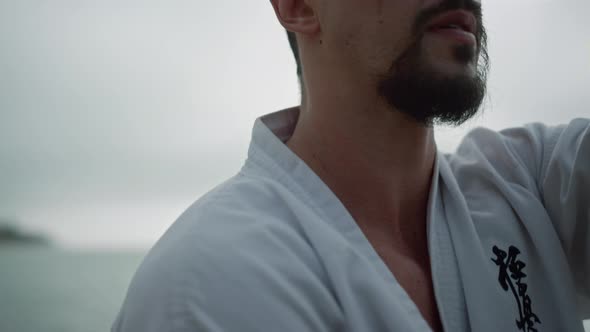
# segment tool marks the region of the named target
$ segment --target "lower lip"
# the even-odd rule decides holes
[[[475,35],[469,32],[463,30],[455,29],[436,29],[434,30],[429,30],[429,34],[430,33],[446,38],[451,39],[458,42],[465,43],[475,44],[476,40]]]

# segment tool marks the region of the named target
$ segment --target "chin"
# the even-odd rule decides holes
[[[470,78],[472,79],[476,77],[477,73],[477,68],[475,64],[471,62],[466,64],[460,63],[450,60],[437,59],[433,60],[431,66],[434,72],[436,72],[446,78],[452,78],[457,77]]]
[[[430,49],[430,51],[421,53],[426,57],[422,60],[427,62],[439,72],[451,75],[462,74],[466,76],[473,76],[477,75],[477,49],[470,45],[464,44],[466,45],[458,45],[451,47],[448,46],[443,48]]]

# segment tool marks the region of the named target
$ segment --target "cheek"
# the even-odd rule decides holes
[[[374,43],[370,45],[366,45],[364,54],[365,58],[364,58],[367,69],[371,76],[378,76],[383,75],[389,72],[396,59],[398,59],[408,47],[408,45],[401,41],[390,38],[384,38],[381,36],[378,43]]]
[[[372,62],[381,66],[391,66],[394,60],[400,56],[416,42],[416,37],[412,33],[412,24],[409,20],[397,19],[399,20],[384,21],[380,24],[377,25],[371,36],[371,45],[367,45],[367,49],[372,50]]]
[[[417,40],[412,31],[416,15],[422,2],[418,0],[385,0],[381,1],[367,0],[338,0],[352,6],[345,8],[347,6],[334,7],[332,13],[325,12],[325,38],[335,48],[334,50],[340,57],[353,62],[353,66],[373,74],[382,74],[390,68],[395,60],[407,50]],[[354,13],[350,13],[351,9],[354,9]],[[373,5],[367,5],[367,1]],[[382,5],[375,7],[377,3]]]

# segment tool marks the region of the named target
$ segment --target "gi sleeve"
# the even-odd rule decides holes
[[[555,227],[569,261],[579,300],[579,305],[583,318],[590,318],[590,119],[575,119],[567,125],[541,128],[537,132],[543,141],[542,156],[537,182],[542,201]]]
[[[305,331],[329,331],[338,330],[337,324],[341,319],[337,303],[320,275],[315,272],[313,253],[292,248],[304,248],[302,240],[281,229],[246,229],[235,234],[217,226],[215,230],[206,230],[195,234],[180,235],[180,239],[168,239],[169,248],[156,247],[142,264],[132,282],[122,309],[112,327],[112,332],[247,332],[270,331],[296,332]]]

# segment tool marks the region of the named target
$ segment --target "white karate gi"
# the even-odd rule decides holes
[[[284,145],[293,130],[298,114],[296,108],[264,116],[256,121],[247,160],[239,173],[201,198],[177,220],[150,251],[134,277],[122,308],[113,326],[112,332],[267,331],[294,332],[311,331],[398,332],[431,330],[417,308],[377,254],[343,205],[313,171]],[[437,153],[428,206],[428,242],[435,295],[445,331],[550,331],[583,331],[581,319],[590,317],[590,120],[577,118],[566,125],[555,127],[534,124],[498,132],[480,128],[469,132],[454,154]]]

